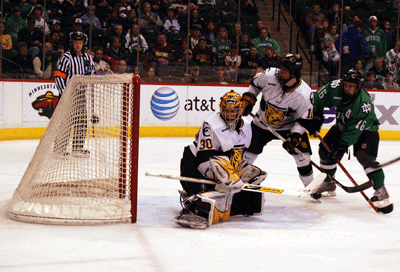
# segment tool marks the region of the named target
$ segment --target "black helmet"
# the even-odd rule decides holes
[[[352,83],[356,83],[358,85],[356,86],[361,86],[364,82],[364,76],[361,71],[357,70],[353,68],[350,68],[347,73],[343,76],[343,81]]]
[[[289,70],[291,75],[296,77],[298,79],[300,78],[301,68],[302,70],[303,61],[301,56],[297,54],[288,53],[288,54],[280,59],[279,63],[280,67],[285,67]]]
[[[85,37],[84,33],[80,31],[75,31],[77,32],[73,32],[70,37],[70,39],[71,41],[76,40],[81,40],[85,41]]]

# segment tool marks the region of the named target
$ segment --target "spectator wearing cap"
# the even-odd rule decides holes
[[[201,36],[200,27],[199,29],[198,25],[193,25],[191,29],[191,35],[189,37],[189,49],[193,50],[197,45],[199,43],[199,39]]]
[[[169,8],[167,12],[167,18],[166,16],[163,20],[163,25],[164,31],[170,31],[171,27],[173,27],[175,31],[180,31],[180,25],[177,17],[175,17],[175,13],[173,8]]]
[[[362,33],[364,35],[367,45],[373,52],[373,58],[368,59],[365,64],[365,70],[369,70],[373,66],[375,58],[381,58],[383,62],[387,51],[386,36],[384,31],[378,27],[378,21],[376,16],[371,16],[369,19],[369,27],[365,29]]]
[[[43,31],[35,27],[35,17],[31,16],[27,18],[27,27],[26,27],[22,29],[18,32],[18,42],[24,42],[27,44],[28,48],[28,52],[32,57],[33,58],[38,54],[42,46],[43,36]]]
[[[386,73],[385,80],[382,84],[383,88],[389,90],[399,90],[400,88],[398,84],[394,82],[394,74],[391,72],[389,71]]]
[[[127,2],[127,0],[117,0],[115,6],[118,10],[118,15],[121,19],[125,19],[127,16],[129,12],[132,8]]]
[[[102,25],[99,18],[95,15],[95,11],[96,9],[94,5],[88,5],[86,11],[86,12],[81,18],[83,27],[86,28],[90,27],[90,25],[94,28],[98,28],[98,29],[102,28]]]
[[[204,37],[200,37],[198,45],[193,49],[193,61],[199,66],[214,66],[216,63],[215,55],[214,54],[211,47],[207,45],[206,39]]]
[[[260,35],[259,37],[252,40],[252,43],[256,46],[258,50],[258,53],[261,57],[264,53],[263,48],[268,47],[266,46],[271,46],[274,48],[274,52],[278,54],[280,54],[281,53],[280,48],[280,46],[277,41],[273,39],[268,37],[268,31],[265,27],[261,29]]]
[[[58,32],[60,35],[60,39],[64,45],[65,36],[66,36],[64,29],[62,29],[61,24],[59,20],[53,20],[51,25],[51,29],[50,36],[53,31]],[[50,37],[48,36],[47,38],[49,39]]]
[[[322,65],[327,76],[326,81],[323,83],[326,83],[333,80],[338,78],[338,72],[340,56],[334,44],[328,37],[324,37],[323,40],[322,61]]]
[[[76,18],[72,26],[72,30],[68,33],[67,37],[64,42],[65,42],[65,48],[67,48],[67,51],[70,47],[70,43],[72,34],[75,32],[83,32],[83,33],[85,37],[85,41],[83,51],[89,50],[88,49],[88,38],[87,34],[82,31],[82,22],[81,18]]]
[[[26,27],[27,27],[27,23],[21,16],[21,10],[19,6],[14,6],[12,9],[12,14],[7,18],[5,26],[8,32],[11,36],[13,40],[13,44],[17,45],[18,36],[18,32],[22,29]]]

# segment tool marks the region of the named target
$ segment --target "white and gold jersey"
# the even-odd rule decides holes
[[[231,158],[231,163],[234,167],[240,163],[243,155],[244,149],[249,147],[252,134],[250,122],[246,119],[242,118],[243,122],[240,128],[236,130],[229,130],[225,122],[218,111],[209,115],[203,122],[194,142],[190,146],[191,151],[198,159],[198,168],[203,175],[209,167],[209,162],[208,158],[213,155],[221,155],[223,154]]]
[[[312,111],[313,107],[311,99],[312,95],[312,91],[308,84],[300,79],[296,86],[292,87],[288,92],[284,92],[275,75],[279,72],[279,68],[269,68],[263,72],[256,74],[253,79],[252,83],[249,88],[248,92],[252,93],[257,97],[261,91],[262,94],[261,105],[257,113],[261,120],[269,124],[273,129],[278,131],[283,130],[289,130],[293,133],[298,133],[303,134],[307,130],[296,121],[302,119],[312,119]],[[266,129],[266,128],[262,123],[257,120],[253,120],[255,124],[260,127]]]

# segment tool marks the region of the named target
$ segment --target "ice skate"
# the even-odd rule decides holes
[[[371,200],[376,207],[377,207],[380,212],[385,213],[390,213],[393,209],[393,203],[391,203],[389,199],[389,195],[384,185],[375,191],[371,199]]]
[[[336,196],[335,189],[336,191],[336,184],[334,181],[330,181],[328,182],[324,182],[313,191],[312,191],[310,195],[315,199],[319,199],[322,196],[331,197]]]

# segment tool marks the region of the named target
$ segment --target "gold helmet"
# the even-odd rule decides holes
[[[221,98],[220,105],[220,112],[221,116],[225,121],[227,124],[229,129],[231,130],[235,129],[236,126],[241,117],[242,117],[244,109],[244,104],[241,98],[241,95],[231,90],[223,95]]]

